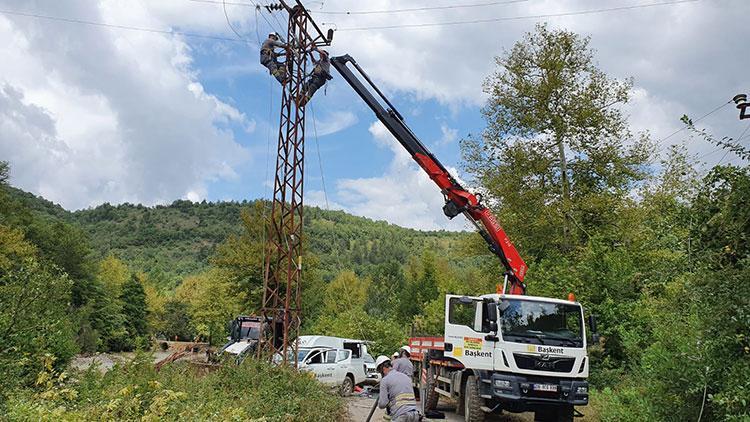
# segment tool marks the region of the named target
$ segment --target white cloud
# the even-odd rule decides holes
[[[454,128],[451,128],[443,122],[440,127],[442,135],[441,138],[437,141],[437,145],[443,146],[452,143],[457,139],[458,135],[458,130]]]
[[[597,60],[604,71],[619,78],[634,77],[636,89],[634,105],[628,108],[634,128],[649,130],[655,139],[661,139],[680,127],[679,119],[682,114],[699,117],[738,93],[747,91],[746,69],[750,66],[750,55],[738,53],[745,50],[747,18],[750,14],[750,1],[720,2],[702,1],[603,13],[542,19],[526,19],[471,25],[336,32],[333,49],[336,54],[350,53],[385,91],[405,92],[420,99],[435,99],[452,109],[463,104],[479,105],[483,102],[482,81],[496,69],[493,57],[507,50],[539,21],[548,20],[551,27],[568,29],[590,38]],[[475,8],[461,8],[439,11],[361,15],[329,15],[312,13],[318,22],[333,22],[338,29],[374,26],[456,21],[502,17],[527,16],[603,8],[600,0],[534,0],[514,4]],[[365,3],[348,0],[327,0],[323,11],[346,10],[385,10],[405,7],[399,0],[373,0]],[[734,112],[728,108],[706,120],[718,137],[735,136],[743,130]],[[689,142],[691,152],[702,153],[711,147],[703,142]],[[683,135],[671,137],[668,143],[683,142]]]
[[[330,198],[326,198],[326,193],[321,190],[306,190],[304,194],[304,204],[307,206],[315,206],[323,209],[334,210],[345,210],[346,208],[341,204],[334,201]]]
[[[464,230],[468,228],[461,216],[449,221],[442,212],[444,201],[441,193],[432,180],[421,170],[379,121],[371,125],[369,130],[378,145],[390,148],[393,153],[393,159],[385,173],[380,177],[341,179],[336,182],[336,197],[346,211],[378,220],[384,220],[401,226],[426,230]],[[448,169],[455,175],[456,169]]]
[[[207,184],[213,180],[237,178],[234,168],[249,160],[249,153],[237,143],[227,126],[238,125],[247,133],[254,131],[255,121],[207,92],[196,79],[189,48],[182,40],[171,36],[36,20],[23,17],[0,17],[0,37],[6,41],[0,47],[0,128],[0,157],[11,161],[14,185],[42,195],[69,208],[80,208],[105,202],[142,202],[148,204],[171,201],[177,198],[202,199],[207,195]],[[103,1],[97,4],[81,0],[44,4],[44,12],[50,15],[159,28],[196,21],[184,12],[178,22],[164,22],[150,9],[152,2]],[[11,9],[14,2],[0,1],[2,7]]]
[[[333,111],[322,117],[321,120],[315,119],[313,123],[318,136],[322,137],[323,136],[332,134],[343,130],[352,126],[358,122],[357,116],[353,113],[348,111]]]

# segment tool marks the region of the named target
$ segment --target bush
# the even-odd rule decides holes
[[[70,282],[67,276],[40,264],[35,259],[27,259],[18,269],[5,273],[0,273],[0,344],[3,348],[0,357],[0,404],[4,394],[17,387],[32,385],[44,365],[45,356],[50,356],[57,367],[64,367],[72,356],[77,352],[72,325],[68,317],[67,305],[70,295]]]
[[[154,370],[152,355],[140,354],[131,362],[114,368],[106,374],[100,374],[95,367],[78,375],[78,381],[55,385],[41,392],[23,391],[11,399],[8,405],[8,419],[13,420],[68,420],[72,421],[103,420],[173,421],[180,420],[254,420],[260,418],[267,421],[340,421],[344,411],[341,399],[329,393],[315,380],[290,368],[281,368],[251,359],[244,362],[241,366],[227,365],[214,372],[202,376],[186,363],[178,363],[164,368],[158,373]]]

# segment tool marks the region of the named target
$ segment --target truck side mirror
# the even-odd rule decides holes
[[[498,312],[496,304],[493,302],[489,302],[486,307],[487,314],[486,318],[488,321],[490,330],[497,333],[498,327]]]
[[[327,32],[327,38],[328,42],[331,42],[333,38],[334,32],[335,31],[331,28],[329,28]]]

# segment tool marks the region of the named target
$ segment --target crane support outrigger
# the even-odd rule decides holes
[[[440,189],[445,199],[444,214],[451,219],[462,213],[473,224],[487,243],[490,250],[499,257],[506,270],[505,275],[510,285],[507,293],[521,295],[525,293],[525,285],[523,281],[528,267],[490,210],[481,203],[481,196],[467,191],[461,185],[405,124],[403,117],[351,56],[345,55],[331,58],[331,63],[349,84],[373,111],[382,123]],[[359,73],[366,84],[352,71],[348,64]],[[501,290],[505,292],[505,285]],[[384,102],[385,106],[379,100]]]

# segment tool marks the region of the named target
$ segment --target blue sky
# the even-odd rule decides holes
[[[229,1],[226,17],[220,3],[203,0],[83,0],[37,1],[0,0],[0,66],[0,158],[12,163],[11,183],[75,210],[108,202],[158,204],[185,198],[193,200],[243,200],[270,196],[278,122],[279,87],[258,62],[258,39],[279,26],[266,11],[257,16],[251,0]],[[540,22],[589,36],[600,68],[615,78],[634,77],[632,100],[624,109],[634,133],[649,133],[663,151],[671,144],[684,144],[706,167],[719,162],[741,164],[738,158],[681,132],[666,138],[680,127],[682,113],[695,118],[724,105],[697,125],[719,136],[736,137],[749,128],[727,102],[734,94],[750,91],[747,81],[746,29],[750,3],[744,0],[659,1],[655,0],[527,0],[476,7],[469,1],[325,0],[306,4],[320,25],[338,28],[331,49],[333,55],[350,53],[389,96],[415,132],[448,168],[470,185],[469,176],[461,173],[459,140],[485,127],[480,112],[483,102],[482,81],[495,70],[494,59]],[[330,207],[416,229],[466,229],[464,222],[449,222],[441,215],[442,195],[409,159],[356,95],[334,71],[334,80],[311,101],[307,130],[305,203],[324,206],[322,174]],[[495,19],[486,23],[443,26],[432,23]],[[393,9],[448,5],[452,7],[400,13]],[[225,39],[219,40],[169,34],[175,30]],[[634,9],[592,13],[577,12],[624,6]],[[376,29],[370,27],[427,24],[421,27]],[[384,10],[390,13],[344,14],[339,12]],[[241,43],[227,25],[227,18],[244,39]],[[313,127],[319,130],[320,164]],[[51,19],[18,15],[7,11],[45,16]],[[79,23],[116,24],[119,28]],[[741,142],[750,143],[750,130]],[[62,22],[57,19],[73,19],[80,23]]]

